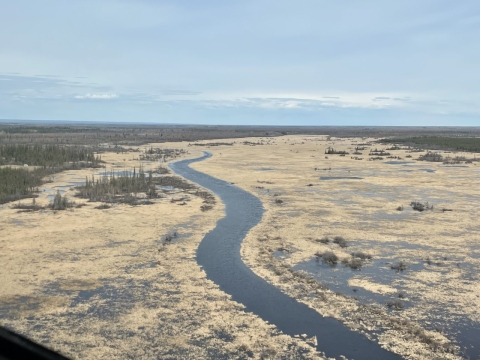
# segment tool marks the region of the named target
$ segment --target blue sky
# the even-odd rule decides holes
[[[223,124],[334,125],[480,125],[480,0],[414,0],[391,1],[385,0],[311,0],[173,1],[151,0],[0,0],[0,119],[69,120]]]

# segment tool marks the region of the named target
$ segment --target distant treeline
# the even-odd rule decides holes
[[[380,140],[381,143],[400,144],[415,146],[422,146],[427,148],[473,152],[480,152],[480,138],[468,137],[454,137],[432,136],[422,136],[420,137],[396,138],[387,138]]]
[[[16,125],[12,126],[5,126],[0,128],[0,132],[3,132],[9,134],[28,134],[37,133],[41,134],[58,133],[73,133],[98,132],[100,129],[93,127],[83,127],[79,128],[74,126],[27,126]]]
[[[38,187],[42,185],[44,177],[65,170],[74,169],[78,169],[86,167],[100,167],[101,160],[100,157],[96,157],[92,151],[81,147],[69,147],[54,145],[43,146],[39,145],[0,145],[0,165],[4,165],[0,170],[0,204],[24,198],[33,197],[34,193],[38,191]],[[14,168],[7,165],[23,165],[28,163],[29,167]]]

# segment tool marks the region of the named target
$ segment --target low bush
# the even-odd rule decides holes
[[[100,205],[95,207],[95,209],[107,209],[111,208],[111,205],[107,204],[102,204]]]
[[[443,156],[441,154],[434,152],[432,152],[428,151],[427,153],[419,156],[418,160],[420,161],[439,162],[443,162],[444,160]]]
[[[422,204],[422,203],[414,201],[413,200],[410,204],[413,210],[421,212],[428,210],[433,210],[434,207],[427,202]]]
[[[350,267],[351,269],[358,270],[362,268],[363,264],[362,259],[353,257],[351,258],[346,258],[342,260],[342,264],[346,267]]]
[[[347,246],[347,241],[341,236],[335,236],[333,240],[334,243],[339,245],[342,248],[346,248]]]
[[[404,304],[401,300],[397,299],[395,300],[389,300],[386,302],[386,306],[393,309],[398,310],[400,310],[404,308]]]
[[[11,208],[19,210],[19,212],[30,212],[42,210],[46,209],[42,206],[37,205],[35,201],[35,198],[33,198],[31,204],[26,204],[20,203],[20,202],[12,206],[14,207]]]
[[[154,170],[153,173],[158,174],[169,174],[170,172],[168,168],[161,166],[160,166]]]
[[[328,244],[330,241],[330,239],[326,236],[322,237],[324,238],[318,239],[316,241],[324,244]]]
[[[395,263],[391,264],[391,268],[392,270],[396,270],[398,272],[403,271],[407,269],[407,264],[402,260]]]
[[[337,264],[338,262],[338,256],[334,253],[330,251],[328,251],[324,253],[323,254],[318,252],[315,255],[318,261],[319,260],[321,259],[322,261],[323,262],[331,266],[333,266]]]
[[[362,260],[370,259],[373,257],[369,254],[365,253],[361,251],[357,251],[359,252],[355,252],[351,253],[352,257],[361,259]]]

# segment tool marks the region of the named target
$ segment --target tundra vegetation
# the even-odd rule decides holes
[[[447,306],[455,307],[455,311],[461,312],[460,308],[455,304],[462,301],[461,298],[452,293],[443,293],[439,285],[430,291],[421,291],[423,284],[416,283],[412,279],[414,275],[428,275],[424,270],[429,270],[435,266],[425,266],[421,272],[413,271],[413,265],[411,271],[408,271],[406,274],[395,276],[397,281],[404,281],[413,286],[408,288],[409,300],[402,300],[406,295],[393,283],[389,297],[396,297],[388,302],[383,301],[376,305],[364,304],[350,296],[327,290],[325,285],[305,273],[293,270],[293,266],[306,259],[311,259],[312,254],[320,247],[320,250],[315,255],[318,260],[333,266],[339,263],[358,271],[352,272],[339,266],[333,272],[353,273],[355,277],[362,277],[365,270],[361,270],[365,266],[376,266],[376,261],[370,264],[371,253],[377,259],[385,257],[383,244],[398,239],[394,248],[400,252],[388,257],[389,259],[411,259],[411,251],[407,245],[404,249],[403,242],[416,245],[414,236],[408,237],[409,228],[413,234],[418,234],[417,229],[425,225],[424,235],[430,239],[431,251],[436,251],[433,245],[438,243],[446,249],[448,246],[455,246],[454,241],[451,239],[447,242],[436,231],[434,226],[437,219],[447,219],[448,224],[455,230],[455,221],[462,222],[461,216],[457,216],[461,209],[455,205],[455,213],[438,213],[436,217],[430,216],[429,220],[432,224],[421,223],[426,216],[405,211],[401,216],[392,216],[395,220],[393,223],[386,217],[381,222],[374,217],[383,212],[389,214],[398,205],[394,203],[400,199],[415,199],[417,195],[400,196],[399,193],[403,190],[399,188],[394,201],[379,204],[376,199],[362,199],[362,205],[369,204],[374,206],[364,206],[367,209],[375,207],[375,213],[369,212],[368,214],[373,220],[368,219],[364,211],[351,211],[358,210],[349,205],[348,203],[340,205],[332,200],[337,193],[332,187],[337,184],[322,184],[326,189],[317,196],[314,193],[321,187],[316,182],[318,173],[314,173],[310,179],[307,171],[311,171],[316,164],[331,171],[365,171],[363,168],[358,170],[363,164],[350,159],[332,156],[324,160],[323,152],[329,144],[326,144],[324,136],[316,143],[307,143],[308,151],[317,151],[321,156],[321,164],[309,162],[311,154],[318,154],[309,152],[307,157],[305,154],[305,147],[297,146],[300,142],[298,136],[285,141],[285,147],[295,144],[296,148],[288,154],[280,145],[276,149],[271,148],[272,154],[281,156],[273,157],[265,147],[260,150],[248,145],[268,145],[270,143],[262,140],[250,139],[244,143],[237,141],[234,146],[228,146],[225,150],[221,148],[212,149],[216,161],[206,162],[197,165],[214,176],[226,179],[246,188],[251,187],[256,180],[249,170],[248,160],[251,162],[251,168],[258,168],[260,162],[286,169],[288,165],[289,176],[273,172],[266,174],[265,179],[257,183],[271,184],[276,186],[269,186],[270,192],[259,195],[268,211],[256,231],[263,233],[260,241],[250,242],[248,235],[242,247],[242,257],[252,270],[282,289],[282,291],[305,303],[323,314],[328,314],[346,323],[347,326],[359,331],[379,334],[382,346],[392,346],[393,351],[400,353],[408,358],[411,355],[411,358],[421,359],[421,354],[425,355],[425,358],[437,357],[437,358],[454,359],[445,355],[457,352],[458,348],[454,342],[448,342],[445,338],[421,327],[423,319],[431,320],[427,312],[422,313],[427,307],[417,310],[411,306],[416,296],[421,293],[427,301],[423,301],[422,305],[434,304],[433,302],[443,298],[454,299]],[[105,209],[114,205],[115,202],[122,202],[122,197],[132,196],[140,203],[155,202],[160,207],[165,206],[165,220],[170,224],[149,237],[155,239],[155,251],[151,251],[146,257],[149,259],[150,253],[157,255],[159,241],[170,246],[163,246],[166,249],[159,253],[163,257],[154,260],[153,264],[156,267],[141,268],[137,277],[143,281],[148,271],[154,273],[155,279],[158,279],[159,274],[162,278],[157,287],[163,290],[168,282],[170,267],[173,264],[183,264],[187,261],[183,250],[176,249],[176,242],[170,229],[178,228],[168,210],[174,208],[181,212],[191,210],[187,205],[183,208],[172,206],[170,203],[155,200],[159,197],[152,197],[149,199],[148,189],[152,181],[155,185],[156,196],[163,196],[168,190],[160,188],[163,186],[176,186],[170,184],[178,184],[178,180],[174,176],[170,176],[169,170],[165,167],[152,170],[151,176],[148,171],[143,171],[143,179],[126,179],[119,181],[121,184],[123,180],[125,183],[116,189],[120,189],[119,192],[111,191],[110,185],[106,186],[106,191],[94,192],[97,180],[104,180],[96,174],[94,179],[89,175],[88,180],[95,184],[90,184],[90,189],[97,199],[99,205],[96,207]],[[86,143],[91,141],[89,149],[105,148],[116,152],[135,152],[133,155],[139,158],[147,159],[144,156],[152,156],[149,160],[162,161],[165,154],[148,153],[148,147],[140,149],[127,149],[122,147],[142,144],[150,139],[172,139],[178,141],[192,135],[188,131],[178,131],[174,129],[158,128],[157,129],[136,129],[132,134],[122,134],[122,130],[117,129],[115,131],[107,129],[89,131],[87,136],[83,138]],[[44,136],[47,143],[63,147],[65,141],[75,145],[85,134],[83,130],[73,131],[71,134],[62,133],[60,128],[58,133],[22,132],[0,133],[0,138],[7,139],[6,144],[10,144],[19,139],[19,143],[34,143]],[[134,209],[124,206],[115,206],[115,211],[106,212],[92,210],[97,215],[108,222],[117,212],[127,211],[129,216],[143,212],[145,218],[151,212],[148,207],[137,207]],[[212,194],[201,195],[203,190],[187,186],[194,186],[188,182],[180,195],[172,197],[173,204],[184,204],[190,195],[215,199]],[[196,277],[196,263],[188,272],[182,270],[178,271],[179,267],[171,267],[177,270],[170,272],[174,276],[188,274],[175,284],[175,289],[188,289],[183,285],[192,279],[192,284],[200,283]],[[368,138],[352,140],[352,144],[345,146],[345,141],[333,137],[330,139],[332,145],[340,151],[348,151],[356,145],[358,147],[372,146],[372,142]],[[317,228],[334,229],[350,240],[348,248],[342,246],[347,244],[338,240],[335,243],[333,237],[318,238]],[[161,317],[156,314],[152,316],[151,312],[134,317],[141,320],[143,328],[145,319],[154,319],[154,329],[158,329],[157,320],[168,313],[176,313],[165,306],[163,311],[163,306],[155,307],[163,311]],[[215,340],[218,346],[223,346],[223,338],[230,339],[231,332],[216,329],[209,332],[209,338]],[[386,175],[381,173],[387,171],[392,174],[398,167],[385,166],[380,162],[364,164],[365,167],[370,167],[379,172],[379,177]],[[371,130],[356,128],[356,129],[347,129],[344,134],[334,128],[328,130],[337,136],[356,133],[367,136]],[[221,216],[221,208],[201,215],[198,212],[191,219],[192,221],[198,218],[198,223],[203,225],[205,217]],[[176,291],[155,291],[155,297],[158,293],[169,294],[164,296],[167,301],[172,301],[169,304],[181,303],[177,301],[181,296],[176,296]],[[424,174],[423,172],[415,172],[415,179],[411,186],[427,183],[424,180],[436,175]],[[160,224],[162,221],[157,221],[161,217],[150,218],[148,221],[139,217],[135,218],[137,224]],[[18,211],[35,211],[34,209],[43,209],[34,203],[34,199],[30,205],[19,205]],[[437,170],[437,174],[444,174],[447,179],[447,172],[457,171],[437,164],[431,164]],[[250,344],[238,348],[248,352],[248,356],[255,356],[260,353]],[[103,237],[107,229],[115,229],[117,224],[112,223],[106,228],[103,224],[95,231]],[[387,266],[393,270],[402,271],[408,265],[403,261]],[[274,194],[281,193],[283,199],[288,199],[283,206],[275,206]],[[417,255],[420,258],[433,265],[440,261],[436,255],[426,259],[426,254]],[[289,252],[289,256],[276,259],[272,254],[275,249],[283,249],[284,252]],[[463,282],[452,277],[461,288],[463,294],[467,293],[470,288],[467,281]],[[54,222],[58,217],[70,217],[75,214],[68,211],[61,212],[47,220]],[[204,299],[194,296],[186,298],[192,306],[203,303]],[[418,148],[420,145],[409,149],[402,148],[401,153],[394,153],[404,156],[406,151],[425,152]],[[227,308],[230,300],[225,299],[225,306],[216,308],[215,311],[223,315],[222,311],[232,311]],[[387,311],[387,309],[400,310],[404,301],[409,302],[401,317],[397,311]],[[469,212],[462,212],[462,216],[466,217],[475,212],[467,207],[471,204],[465,199],[465,207]],[[120,253],[124,254],[125,247],[136,245],[136,241],[126,242],[121,246]],[[258,252],[259,256],[269,256],[273,259],[268,261],[257,261],[254,257]],[[297,196],[301,190],[308,189],[311,196],[304,198]],[[165,342],[165,347],[175,348],[179,342]],[[394,135],[395,130],[386,130],[381,134],[384,136]],[[445,284],[452,285],[452,280],[448,276],[442,277]],[[130,178],[134,172],[137,178],[140,177],[138,168],[125,177]],[[355,285],[355,289],[362,289],[364,285],[367,290],[371,284]],[[425,284],[432,284],[435,279],[422,278]],[[96,296],[89,300],[89,305],[96,306]],[[402,220],[411,215],[413,225]],[[392,230],[397,231],[387,234],[382,229],[387,229],[390,225]],[[206,298],[210,299],[210,288],[205,287]],[[46,319],[44,329],[54,328]],[[310,182],[316,186],[314,188],[305,188],[305,184]],[[48,218],[43,215],[30,214],[29,217]],[[118,332],[123,334],[128,326],[125,325],[121,330],[119,325]],[[406,184],[410,184],[408,173],[403,178]],[[295,212],[290,210],[300,209],[298,216],[290,215]],[[191,258],[194,259],[196,246],[191,252]],[[404,228],[395,227],[395,223],[401,223]],[[187,337],[185,341],[186,344],[192,343],[191,339]],[[440,202],[438,204],[439,209],[447,205]],[[183,326],[184,319],[179,320],[178,325]],[[146,232],[150,226],[141,225]],[[468,313],[469,310],[465,308],[466,317],[474,312]],[[202,313],[202,316],[210,316],[209,312]],[[108,199],[113,192],[115,195],[112,200]],[[360,196],[352,195],[356,202]],[[89,262],[91,259],[85,254],[85,260]],[[220,151],[228,156],[218,156]],[[135,194],[135,186],[141,187]],[[248,132],[241,130],[242,137]],[[456,262],[453,270],[458,272]],[[118,179],[118,174],[109,174]],[[169,242],[167,236],[169,233],[172,237]],[[65,254],[71,253],[70,249],[66,249]],[[205,202],[202,206],[212,206]],[[55,344],[68,344],[58,341]],[[444,162],[447,157],[443,151]],[[387,270],[392,276],[395,272]],[[291,128],[286,134],[292,134]],[[395,151],[391,148],[385,149],[388,151]],[[358,228],[358,233],[351,230]],[[145,246],[142,238],[141,247]],[[142,284],[141,289],[148,289]],[[206,130],[205,137],[210,136]],[[325,133],[325,130],[314,130]],[[259,136],[259,132],[251,136]],[[175,322],[167,322],[169,326]],[[346,188],[345,184],[338,187]],[[244,145],[240,152],[238,148]],[[267,251],[269,246],[273,251]],[[137,253],[132,249],[131,254]],[[103,203],[102,196],[106,196]],[[446,264],[442,271],[447,269]],[[56,202],[62,204],[63,200]],[[181,145],[186,148],[186,143]],[[359,182],[359,186],[365,182]],[[124,184],[126,190],[122,190]],[[215,219],[211,223],[213,227]],[[371,240],[371,244],[365,246]],[[101,338],[103,335],[95,335]],[[467,158],[464,161],[466,162],[470,160]],[[458,171],[463,173],[464,169]],[[142,182],[148,186],[141,185]],[[265,235],[267,232],[271,237]],[[474,297],[472,301],[476,304]],[[87,336],[92,337],[89,332]],[[227,345],[231,343],[228,339]],[[104,239],[101,242],[103,247]],[[451,157],[460,159],[461,157]],[[388,181],[383,183],[388,185]],[[382,236],[377,236],[379,232]],[[446,261],[441,261],[443,265]],[[203,289],[199,293],[203,294]]]

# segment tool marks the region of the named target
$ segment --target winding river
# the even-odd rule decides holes
[[[242,304],[250,311],[269,323],[275,325],[280,331],[291,336],[305,334],[309,337],[316,336],[318,343],[317,349],[330,357],[338,358],[343,355],[350,359],[401,359],[401,357],[383,349],[376,343],[369,340],[363,335],[349,329],[340,322],[332,318],[324,317],[314,310],[283,293],[250,270],[243,262],[240,255],[241,244],[247,233],[261,221],[264,211],[261,201],[256,196],[229,183],[192,169],[189,165],[213,156],[205,151],[204,155],[198,158],[178,161],[169,165],[172,170],[187,179],[217,194],[225,204],[226,216],[219,220],[213,230],[206,234],[197,251],[197,262],[204,270],[208,278],[217,284],[221,290],[231,295],[233,300]]]

